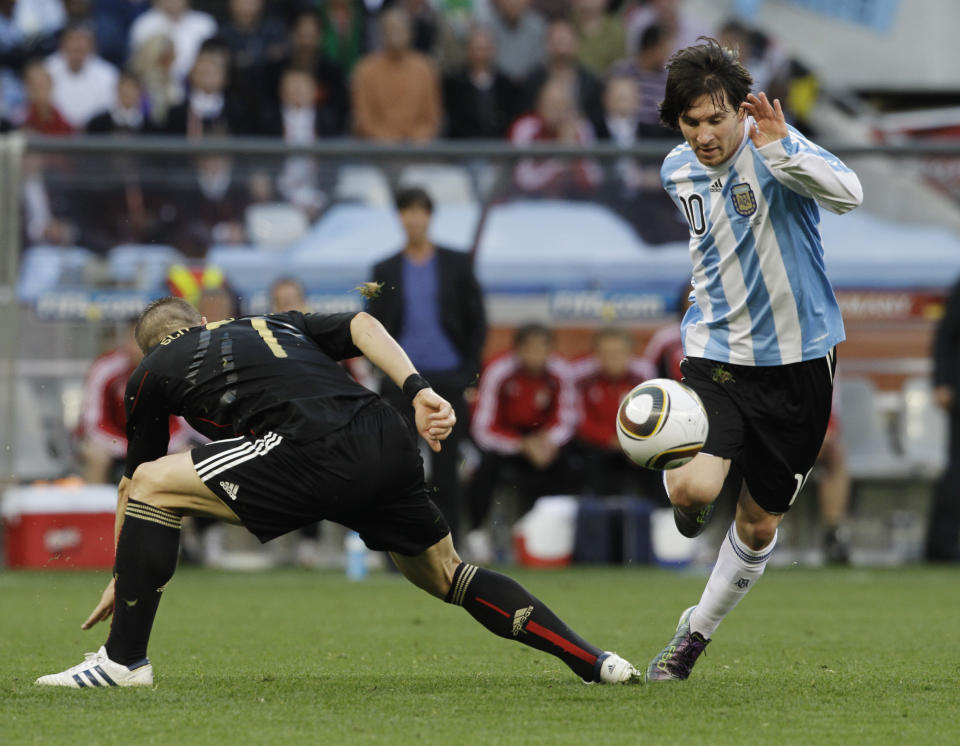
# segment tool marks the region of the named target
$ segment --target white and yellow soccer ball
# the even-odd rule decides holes
[[[643,467],[655,470],[674,469],[688,462],[702,449],[708,433],[708,416],[700,398],[690,387],[670,379],[658,378],[643,382],[631,390],[620,404],[617,419],[617,434],[622,449],[631,460]]]

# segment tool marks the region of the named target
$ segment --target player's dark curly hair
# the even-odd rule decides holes
[[[682,49],[674,54],[667,63],[667,79],[664,98],[659,105],[660,122],[665,126],[674,129],[679,129],[679,118],[702,96],[709,95],[718,108],[725,109],[724,92],[732,108],[737,110],[750,91],[753,83],[751,75],[739,61],[737,52],[723,47],[716,39],[702,36],[697,38],[704,43]]]
[[[195,326],[201,323],[201,316],[194,306],[182,298],[172,296],[168,296],[154,301],[147,306],[141,314],[137,322],[134,333],[137,344],[144,353],[161,341],[166,335],[178,329]]]

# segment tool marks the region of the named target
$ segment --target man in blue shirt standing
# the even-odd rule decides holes
[[[848,166],[786,124],[778,99],[771,103],[763,92],[751,93],[752,78],[733,52],[702,36],[703,43],[681,50],[670,59],[660,118],[664,125],[680,131],[685,141],[666,156],[661,171],[663,186],[687,219],[693,275],[692,304],[682,320],[683,381],[699,394],[709,415],[709,434],[704,447],[690,463],[664,474],[678,530],[690,538],[702,532],[720,493],[733,492],[737,498],[736,517],[722,543],[716,565],[698,604],[682,612],[675,636],[648,666],[648,680],[686,679],[719,624],[760,577],[776,543],[778,525],[798,495],[820,450],[830,414],[837,344],[845,338],[841,313],[825,270],[819,231],[819,207],[841,215],[861,204],[861,183]]]
[[[375,266],[372,280],[382,284],[379,294],[370,299],[368,309],[398,341],[417,367],[441,396],[451,403],[460,422],[469,423],[469,416],[464,398],[464,390],[474,384],[480,369],[486,332],[486,320],[482,294],[472,269],[471,254],[434,245],[428,235],[434,204],[425,189],[414,187],[401,190],[396,197],[396,205],[406,237],[406,244],[401,251]],[[458,447],[459,436],[466,428],[456,428],[441,452],[431,454],[431,479],[436,491],[430,496],[445,515],[455,537],[459,528],[462,488],[458,473],[459,456]],[[386,378],[380,393],[411,420],[413,412],[408,399]]]

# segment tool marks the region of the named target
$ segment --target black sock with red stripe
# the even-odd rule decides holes
[[[444,601],[462,606],[479,622],[496,635],[515,640],[558,657],[579,676],[588,681],[598,681],[596,664],[603,651],[587,642],[567,627],[546,605],[509,577],[496,572],[462,562],[455,571],[451,588]]]
[[[119,536],[114,570],[115,582],[114,614],[109,635],[105,644],[108,656],[114,662],[129,665],[139,662],[146,658],[147,645],[164,586],[172,577],[176,568],[180,534],[180,517],[173,513],[138,501],[128,500],[123,525]]]

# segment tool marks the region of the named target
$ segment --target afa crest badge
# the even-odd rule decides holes
[[[748,217],[752,215],[756,212],[758,205],[753,191],[751,187],[748,183],[741,183],[734,185],[731,189],[731,196],[735,210],[740,216]]]

